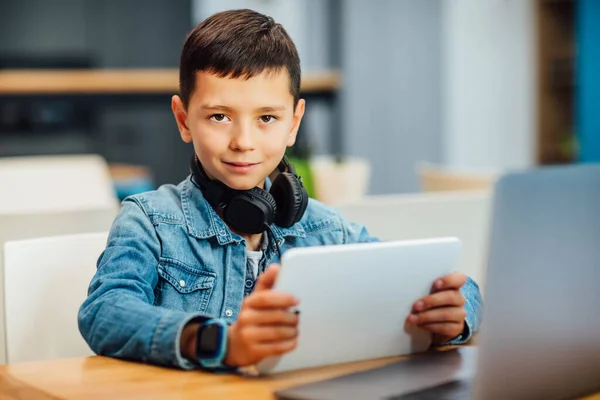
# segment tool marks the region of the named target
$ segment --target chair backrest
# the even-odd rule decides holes
[[[4,284],[7,362],[12,363],[91,355],[92,352],[79,333],[77,321],[77,313],[80,306],[86,298],[88,286],[96,270],[96,260],[106,246],[108,232],[62,236],[7,242],[4,246]]]
[[[337,206],[343,216],[350,221],[364,224],[372,235],[384,240],[405,240],[451,236],[459,238],[463,245],[458,270],[470,276],[483,288],[485,277],[490,217],[491,195],[486,191],[427,193],[369,196],[358,202]]]
[[[0,214],[25,214],[35,212],[58,212],[113,207],[118,203],[113,186],[108,166],[104,159],[96,155],[84,155],[80,156],[43,156],[0,158],[0,185],[2,192],[0,199]]]
[[[103,209],[66,212],[5,215],[0,214],[0,288],[4,287],[3,246],[5,242],[50,236],[105,231],[109,230],[118,211],[117,206]],[[4,301],[6,297],[0,294],[0,364],[6,363],[6,349],[5,340],[6,326]]]
[[[478,190],[492,190],[498,175],[498,171],[470,169],[472,170],[451,168],[428,163],[420,163],[417,167],[417,171],[422,191],[426,192],[449,191],[458,191],[465,190],[469,191]]]

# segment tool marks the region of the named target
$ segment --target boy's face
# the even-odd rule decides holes
[[[304,111],[304,100],[299,100],[295,110],[290,89],[289,74],[283,69],[277,72],[266,71],[249,79],[239,78],[219,77],[211,73],[202,71],[196,73],[196,86],[186,110],[179,96],[173,96],[172,108],[183,140],[187,143],[193,142],[196,153],[210,179],[217,179],[233,189],[246,190],[256,186],[264,187],[264,179],[273,172],[283,157],[287,146],[293,146]]]

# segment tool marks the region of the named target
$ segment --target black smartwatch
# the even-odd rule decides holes
[[[202,323],[198,329],[196,347],[196,357],[198,362],[205,368],[215,368],[223,366],[223,361],[227,352],[227,333],[228,325],[224,320],[216,319],[211,319]]]

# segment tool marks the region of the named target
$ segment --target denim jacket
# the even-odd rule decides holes
[[[255,282],[247,276],[245,239],[231,231],[203,197],[201,191],[188,179],[177,185],[164,185],[157,190],[126,198],[111,229],[106,248],[97,261],[97,271],[89,286],[88,297],[80,308],[78,319],[80,332],[95,353],[103,355],[189,369],[197,365],[181,357],[179,342],[183,327],[192,320],[221,318],[230,323],[236,320],[245,294]],[[279,244],[283,253],[288,248],[376,241],[363,226],[345,221],[337,211],[311,199],[302,220],[289,228],[273,226],[274,238]],[[467,330],[451,342],[458,344],[465,342],[478,327],[482,303],[478,286],[469,278],[462,290],[466,298]],[[261,264],[261,269],[280,260],[272,245],[265,251]]]

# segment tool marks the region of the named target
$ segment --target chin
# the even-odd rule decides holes
[[[255,179],[248,177],[227,177],[221,181],[231,189],[240,190],[248,190],[258,186],[258,183],[262,181]]]

